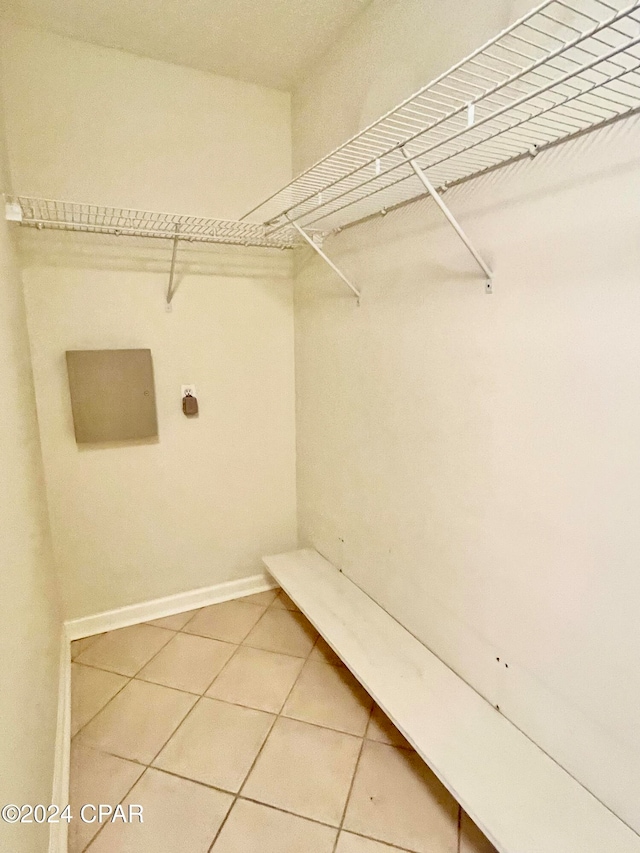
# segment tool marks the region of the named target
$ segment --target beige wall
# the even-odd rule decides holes
[[[640,516],[640,333],[640,241],[640,120],[636,117],[447,192],[446,200],[495,269],[494,295],[484,295],[482,276],[433,204],[424,201],[338,235],[324,248],[363,291],[361,308],[327,267],[307,254],[301,259],[296,298],[296,358],[299,516],[301,540],[318,548],[632,826],[640,831],[640,740],[638,731],[640,635],[638,628]],[[419,57],[412,47],[423,33],[448,31],[449,62],[469,51],[468,33],[480,4],[376,3],[294,98],[298,165],[318,157],[317,139],[335,144],[350,133],[375,110],[391,106],[384,94],[394,73],[382,34],[393,7],[413,8],[416,18],[404,17],[407,63],[417,62],[413,87],[442,69],[439,50]],[[429,28],[418,6],[430,8]],[[399,25],[389,18],[389,33]]]
[[[0,646],[0,803],[49,803],[51,799],[61,630],[45,499],[41,456],[21,280],[10,232],[4,220],[0,220],[0,397],[4,404],[0,423]],[[0,849],[17,853],[43,853],[47,848],[48,826],[11,825],[0,821]],[[0,109],[0,192],[8,191],[9,186],[4,153],[4,131]]]
[[[436,75],[446,70],[531,8],[532,0],[493,0],[489,3],[472,0],[373,0],[343,36],[293,92],[293,110],[294,170],[297,174],[423,86]]]
[[[178,258],[179,287],[171,314],[163,309],[172,245],[164,242],[22,230],[21,249],[54,548],[60,570],[66,619],[77,617],[253,574],[261,570],[260,555],[296,545],[292,277],[288,253],[182,246]],[[8,25],[4,31],[9,148],[16,192],[220,216],[236,216],[291,175],[289,101],[285,94]],[[150,347],[154,361],[159,423],[158,443],[80,449],[74,441],[64,355],[68,348]],[[187,420],[181,411],[180,385],[195,383],[202,408],[198,419]]]
[[[22,243],[22,261],[54,543],[61,570],[66,616],[72,618],[260,572],[260,555],[292,547],[296,540],[292,296],[288,257],[225,249],[186,253],[190,269],[182,274],[172,314],[164,308],[167,248],[115,244],[113,238],[83,241],[83,253],[91,242],[91,260],[73,256],[79,242],[76,236],[28,233]],[[153,356],[160,440],[114,446],[82,447],[75,444],[64,353],[68,349],[150,348]],[[182,414],[180,385],[195,383],[200,405],[199,418],[189,419]]]
[[[5,23],[0,25],[5,87],[7,136],[14,190],[26,195],[224,218],[237,218],[291,177],[290,96],[286,93],[33,30]]]

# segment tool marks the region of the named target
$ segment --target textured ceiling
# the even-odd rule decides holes
[[[13,21],[104,46],[118,48],[143,56],[180,64],[271,87],[288,90],[312,63],[319,58],[370,0],[4,0],[2,15]]]

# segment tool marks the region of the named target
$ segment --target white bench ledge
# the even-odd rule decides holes
[[[268,570],[399,729],[458,802],[501,853],[640,853],[640,836],[636,834],[335,567],[313,550],[302,550],[263,558]]]

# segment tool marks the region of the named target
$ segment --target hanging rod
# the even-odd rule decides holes
[[[5,196],[6,206],[6,218],[26,226],[47,229],[106,234],[118,236],[151,237],[175,240],[177,233],[181,241],[285,249],[293,248],[297,241],[296,232],[284,228],[272,235],[264,225],[257,223],[135,210],[93,204],[36,198],[25,196]]]
[[[171,239],[173,243],[166,299],[166,311],[172,311],[172,301],[176,291],[175,276],[176,261],[179,241],[269,248],[290,249],[296,244],[297,230],[281,230],[276,234],[271,234],[265,226],[255,223],[142,211],[91,204],[34,198],[25,196],[5,196],[5,215],[7,220],[17,222],[24,226],[46,229],[125,236]]]
[[[634,112],[640,107],[640,0],[547,0],[311,167],[242,218],[260,219],[268,226],[270,236],[289,232],[293,221],[306,230],[334,231],[424,195],[425,184],[414,166],[418,167],[435,190],[480,174],[502,164]]]

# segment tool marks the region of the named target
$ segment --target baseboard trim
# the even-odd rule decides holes
[[[65,625],[67,636],[70,641],[164,617],[272,589],[278,586],[266,571],[255,575],[211,586],[179,593],[169,596],[67,621]]]
[[[71,742],[71,663],[70,640],[64,625],[61,632],[60,649],[57,718],[52,795],[51,802],[64,809],[69,802],[70,740]],[[65,820],[50,826],[48,853],[67,853],[68,824]]]
[[[71,652],[70,645],[73,640],[140,623],[277,588],[277,584],[266,571],[252,576],[128,606],[65,622],[62,631],[60,653],[57,722],[54,764],[53,790],[51,802],[63,808],[69,803],[70,751],[71,747]],[[64,820],[57,824],[51,824],[48,853],[68,853],[68,825]]]

